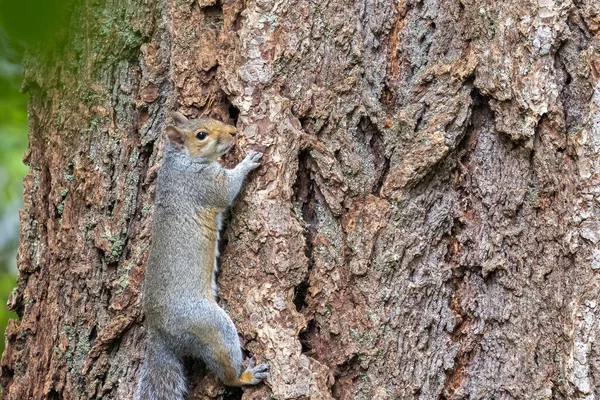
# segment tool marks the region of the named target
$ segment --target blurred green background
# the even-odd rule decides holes
[[[21,160],[28,144],[27,131],[27,112],[26,108],[27,96],[19,92],[22,79],[22,68],[21,61],[23,53],[23,45],[8,35],[3,25],[0,25],[0,352],[5,347],[4,333],[9,318],[16,318],[15,314],[9,312],[6,306],[8,296],[16,284],[16,255],[19,237],[19,227],[18,210],[23,207],[22,188],[22,179],[27,172],[27,168]]]
[[[4,332],[9,318],[17,318],[16,314],[8,312],[6,304],[9,295],[16,284],[16,255],[19,237],[19,227],[18,210],[23,207],[22,189],[22,180],[28,170],[21,160],[28,146],[27,127],[27,95],[20,92],[23,75],[22,58],[28,48],[43,49],[48,52],[61,43],[60,37],[67,29],[66,20],[72,5],[79,0],[0,0],[0,352],[5,348]]]

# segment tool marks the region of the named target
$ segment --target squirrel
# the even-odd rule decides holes
[[[255,365],[254,358],[250,359],[247,369],[242,373],[242,351],[236,328],[232,320],[216,302],[216,282],[219,232],[223,212],[230,206],[240,190],[244,179],[248,173],[259,166],[262,153],[251,151],[234,169],[225,169],[215,160],[232,148],[236,127],[209,118],[187,119],[182,113],[175,112],[171,115],[175,123],[166,129],[168,139],[162,164],[158,173],[150,252],[145,273],[143,306],[148,334],[147,349],[134,399],[139,400],[183,400],[186,392],[186,385],[182,362],[183,357],[199,358],[227,386],[256,385],[268,376],[268,364]]]

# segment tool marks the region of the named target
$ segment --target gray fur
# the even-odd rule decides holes
[[[229,206],[237,195],[247,174],[260,165],[261,153],[251,151],[241,163],[231,170],[225,169],[217,162],[191,157],[186,148],[168,142],[166,148],[164,160],[159,173],[157,184],[151,248],[146,270],[144,292],[144,308],[148,333],[148,349],[141,369],[139,385],[134,398],[138,400],[182,400],[185,393],[185,379],[181,363],[182,356],[199,357],[220,379],[225,380],[224,372],[216,359],[210,341],[216,337],[223,342],[238,377],[242,370],[242,355],[237,331],[230,317],[212,300],[204,297],[202,289],[210,280],[212,288],[216,293],[215,276],[206,265],[214,262],[216,272],[217,244],[213,254],[207,255],[203,250],[209,243],[211,234],[196,218],[199,212],[208,209],[220,209],[217,218],[217,231],[220,226],[221,213]],[[266,377],[268,366],[264,365],[248,368],[255,373],[253,385]]]
[[[140,400],[168,400],[183,399],[186,392],[186,385],[182,363],[165,344],[163,339],[157,335],[148,339],[149,346],[146,353],[146,357],[142,366],[139,383],[133,399]]]

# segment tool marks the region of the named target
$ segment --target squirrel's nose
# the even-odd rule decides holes
[[[231,136],[235,136],[237,131],[237,129],[233,127],[232,127],[230,131]]]

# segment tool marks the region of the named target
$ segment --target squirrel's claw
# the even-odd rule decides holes
[[[267,363],[263,364],[260,364],[252,369],[253,373],[255,373],[255,376],[257,373],[268,372],[269,370],[269,364],[265,364]]]
[[[253,150],[251,150],[247,155],[242,162],[243,166],[244,165],[250,170],[257,168],[260,164],[259,160],[260,160],[263,155],[263,153],[257,152]]]
[[[259,364],[251,369],[251,371],[253,375],[253,384],[257,384],[261,381],[269,376],[269,365],[267,364]]]
[[[263,153],[258,152],[254,151],[251,151],[249,154],[249,156],[252,162],[257,162],[262,158],[263,154]]]

